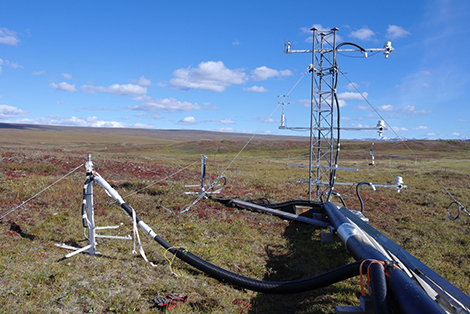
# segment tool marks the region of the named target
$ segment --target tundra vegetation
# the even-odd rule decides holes
[[[215,136],[152,136],[150,131],[133,132],[91,129],[46,129],[0,128],[0,214],[20,204],[85,162],[91,153],[96,171],[117,190],[151,228],[175,247],[183,247],[214,264],[245,276],[270,281],[296,280],[316,275],[353,261],[341,242],[322,243],[319,235],[327,230],[269,215],[231,207],[206,199],[201,200],[185,213],[178,214],[197,197],[182,192],[196,189],[184,185],[200,183],[200,155],[207,155],[207,182],[211,182],[223,171],[228,183],[218,196],[225,198],[237,198],[261,204],[307,198],[307,186],[295,182],[308,179],[306,168],[288,167],[286,163],[308,163],[308,139],[284,137],[256,137],[231,164],[249,137],[243,139],[227,134]],[[178,302],[172,313],[334,313],[334,305],[357,305],[361,291],[358,277],[322,289],[289,295],[273,295],[244,290],[216,280],[173,257],[145,234],[140,234],[144,249],[153,266],[145,262],[141,255],[132,255],[133,241],[99,238],[97,248],[101,255],[79,254],[68,259],[62,259],[69,252],[55,246],[59,243],[82,247],[88,243],[82,226],[80,209],[85,171],[83,166],[0,220],[0,313],[157,313],[161,311],[154,302],[156,297],[170,294],[187,296],[187,302]],[[375,167],[369,166],[371,142],[343,141],[340,157],[340,167],[357,168],[359,172],[339,171],[337,181],[392,184],[397,176],[402,176],[408,188],[396,193],[394,189],[360,187],[370,224],[400,245],[467,294],[470,294],[470,217],[463,213],[459,219],[452,221],[447,218],[447,207],[452,200],[442,190],[436,179],[464,205],[470,205],[470,141],[407,141],[415,156],[400,142],[375,142]],[[101,234],[132,235],[132,223],[100,186],[94,185],[95,222],[98,226],[124,224],[118,230],[103,230]],[[353,186],[336,186],[350,209],[361,209]]]

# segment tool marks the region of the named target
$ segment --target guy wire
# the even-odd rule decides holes
[[[338,68],[339,71],[346,79],[351,85],[361,96],[364,100],[371,108],[385,123],[388,127],[395,135],[405,146],[411,153],[440,186],[449,197],[460,206],[461,206],[465,209],[461,204],[453,195],[442,183],[431,171],[419,158],[415,152],[408,146],[406,142],[389,124],[383,117],[364,96],[346,75]]]
[[[24,201],[20,204],[13,207],[8,210],[0,215],[0,221],[4,217],[12,212],[18,208],[21,207],[51,187],[62,180],[76,171],[85,164],[82,164],[77,167],[48,186],[28,199]]]
[[[192,163],[183,168],[180,169],[170,174],[163,178],[148,185],[125,196],[122,198],[125,199],[139,192],[157,184],[175,175],[192,166],[199,162],[197,161],[196,161]],[[117,201],[114,201],[110,203],[112,204],[116,202]]]
[[[224,175],[225,173],[231,166],[239,156],[245,149],[249,144],[271,117],[277,110],[279,108],[280,104],[279,102],[278,104],[268,117],[267,117],[257,130],[253,133],[251,137],[245,144],[237,154],[227,166],[214,181],[211,185],[209,189],[213,188],[217,183]],[[285,96],[285,97],[289,96],[289,95],[299,83],[306,74],[310,71],[311,67],[310,65],[307,69],[301,76],[291,89]]]

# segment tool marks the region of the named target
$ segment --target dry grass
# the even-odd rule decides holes
[[[341,243],[320,243],[321,230],[295,222],[288,222],[276,217],[228,207],[206,200],[200,201],[186,214],[177,214],[194,200],[194,196],[183,195],[184,184],[199,184],[199,155],[207,154],[209,182],[224,170],[245,142],[210,139],[195,141],[106,134],[95,135],[85,142],[77,134],[46,132],[1,130],[0,192],[2,196],[1,212],[19,204],[84,162],[87,154],[91,153],[98,172],[124,196],[162,179],[188,165],[195,163],[192,167],[125,199],[137,211],[145,222],[175,247],[183,247],[215,264],[246,276],[266,280],[293,280],[312,276],[352,261]],[[160,312],[153,302],[154,297],[170,293],[188,295],[188,302],[179,302],[173,313],[334,313],[334,305],[357,305],[360,292],[358,277],[320,290],[285,296],[256,293],[218,282],[179,260],[173,260],[165,251],[145,235],[140,234],[148,257],[156,266],[152,267],[139,256],[132,255],[132,241],[100,239],[98,246],[101,256],[78,255],[62,261],[66,251],[56,247],[56,243],[82,246],[87,244],[81,224],[80,211],[84,171],[80,169],[0,221],[0,313],[124,313],[131,312],[154,313]],[[379,143],[375,145],[376,167],[368,167],[369,143],[350,142],[343,144],[341,166],[359,168],[359,173],[341,172],[337,180],[355,182],[393,183],[396,176],[402,176],[409,187],[398,194],[384,188],[374,192],[365,187],[361,189],[368,217],[373,225],[465,292],[470,293],[469,237],[470,217],[464,216],[454,222],[446,219],[446,209],[451,200],[400,143]],[[285,162],[294,163],[302,161],[308,151],[308,141],[270,141],[254,142],[226,172],[228,184],[220,196],[272,203],[306,197],[306,187],[294,182],[307,176],[305,169],[286,167]],[[409,142],[424,163],[444,185],[464,204],[470,204],[469,182],[470,162],[466,159],[470,146],[468,142]],[[95,218],[98,225],[125,224],[120,230],[101,233],[124,235],[133,233],[130,222],[99,186],[95,186]],[[360,209],[353,187],[337,187],[351,209]]]

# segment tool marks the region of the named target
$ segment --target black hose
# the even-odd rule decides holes
[[[351,45],[356,47],[365,53],[365,49],[358,45],[354,43],[348,42],[344,42],[337,45],[334,49],[333,54],[334,52],[334,58],[333,56],[334,62],[333,67],[335,72],[334,77],[333,95],[334,101],[333,101],[336,105],[337,117],[336,115],[337,123],[337,133],[336,152],[334,158],[334,165],[337,166],[339,157],[340,149],[340,134],[341,130],[340,123],[341,119],[340,114],[340,110],[339,101],[337,97],[337,93],[336,93],[338,81],[338,66],[336,61],[336,57],[337,51],[341,46],[346,45]],[[330,201],[336,180],[336,174],[337,170],[335,166],[335,168],[331,170],[330,175],[329,181],[331,189],[329,191],[327,197],[327,201]]]
[[[365,212],[364,211],[364,205],[361,195],[360,197],[359,188],[362,185],[368,185],[375,189],[371,182],[361,182],[356,185],[356,193],[360,202],[361,208],[361,213]]]
[[[264,207],[275,209],[291,209],[293,205],[294,206],[309,206],[316,210],[321,210],[322,208],[322,204],[323,203],[319,202],[304,200],[291,200],[285,202],[270,204],[263,204]],[[229,199],[217,197],[208,194],[208,198],[223,204],[227,206],[230,206],[233,201],[233,199]]]
[[[370,277],[370,283],[371,293],[374,305],[375,313],[385,314],[389,314],[390,312],[387,295],[387,285],[385,275],[384,268],[381,264],[377,263],[373,263],[369,265]]]
[[[176,248],[159,236],[154,233],[148,226],[143,227],[143,222],[137,214],[135,214],[137,223],[149,234],[154,234],[153,239],[171,253],[183,261],[200,270],[218,280],[228,282],[239,287],[259,292],[278,294],[296,293],[321,288],[346,279],[359,275],[360,269],[361,261],[345,265],[320,275],[300,280],[278,282],[257,280],[243,276],[237,274],[212,264],[206,261],[183,248]],[[127,203],[122,203],[121,207],[131,218],[133,209]],[[370,264],[367,262],[363,266],[364,270]]]
[[[336,151],[334,159],[334,165],[337,166],[338,164],[339,155],[340,151],[340,112],[339,100],[338,100],[336,91],[338,80],[338,75],[337,64],[335,64],[335,79],[334,92],[333,94],[337,109],[337,132]],[[331,188],[328,195],[327,201],[330,201],[336,180],[336,175],[337,169],[336,167],[330,171],[330,184]]]
[[[360,261],[340,267],[317,276],[300,280],[279,282],[257,280],[240,275],[227,270],[212,264],[206,261],[186,250],[181,248],[175,249],[167,242],[157,235],[154,240],[164,247],[173,254],[185,262],[218,280],[228,282],[239,287],[259,292],[281,294],[296,293],[305,291],[318,289],[350,278],[359,275]]]
[[[343,198],[340,194],[341,193],[334,192],[333,190],[332,194],[336,196],[340,199],[341,202],[344,207],[348,207],[347,206]]]
[[[395,313],[410,314],[421,313],[432,314],[437,313],[442,314],[446,313],[433,299],[429,297],[423,289],[422,289],[406,275],[406,273],[394,267],[385,267],[385,273],[389,290],[390,303]]]
[[[291,200],[289,201],[272,204],[267,204],[263,205],[263,206],[275,209],[286,208],[293,206],[299,205],[302,206],[309,206],[314,207],[317,209],[321,209],[322,205],[320,202],[317,202],[305,200]]]

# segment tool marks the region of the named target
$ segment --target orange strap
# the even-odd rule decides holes
[[[367,280],[369,293],[371,293],[370,280],[370,266],[375,263],[381,264],[385,269],[385,261],[381,261],[370,259],[366,259],[368,260],[363,260],[360,265],[360,283],[362,296],[365,296],[365,293],[363,281],[363,274],[362,269],[365,262],[370,262],[367,269]]]

